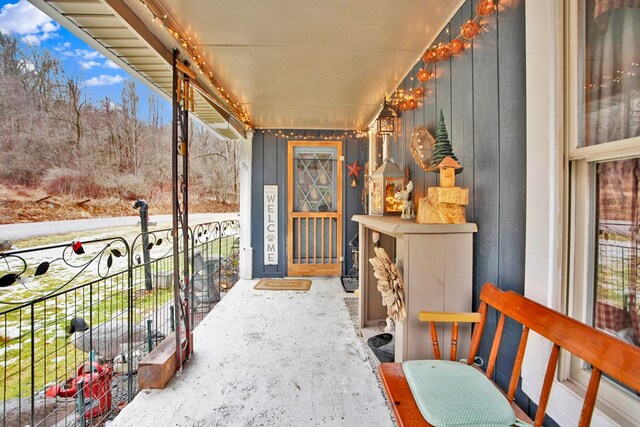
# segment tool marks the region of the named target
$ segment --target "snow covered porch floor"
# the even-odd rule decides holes
[[[348,426],[393,426],[391,415],[361,342],[354,331],[343,297],[353,295],[344,293],[339,278],[314,278],[310,291],[260,291],[252,289],[257,280],[241,280],[194,331],[195,353],[182,372],[175,377],[164,390],[142,390],[109,426],[300,426],[323,425]]]

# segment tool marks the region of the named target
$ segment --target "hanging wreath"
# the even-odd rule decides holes
[[[376,256],[368,260],[374,268],[374,275],[378,280],[377,289],[381,292],[383,303],[387,308],[387,315],[396,322],[403,321],[406,319],[406,311],[404,297],[404,288],[401,274],[384,249],[379,247],[374,248]]]
[[[411,153],[416,163],[426,172],[432,172],[437,169],[432,166],[433,152],[436,141],[424,126],[416,126],[411,134],[409,146]]]

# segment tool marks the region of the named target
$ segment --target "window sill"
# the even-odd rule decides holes
[[[581,387],[570,381],[561,382],[555,379],[552,389],[546,412],[554,421],[560,425],[577,425],[579,420],[583,402],[584,391]],[[601,401],[597,401],[596,406],[590,426],[632,426],[637,425],[637,421],[618,412]],[[542,387],[541,378],[526,378],[523,368],[522,383],[522,390],[534,403],[538,403],[541,387]]]

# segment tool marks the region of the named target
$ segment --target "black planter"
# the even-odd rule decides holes
[[[388,333],[384,333],[373,336],[367,340],[367,344],[372,350],[374,354],[378,359],[382,363],[391,363],[395,361],[395,341],[392,334]]]

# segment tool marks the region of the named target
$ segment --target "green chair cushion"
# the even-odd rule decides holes
[[[485,375],[473,367],[463,363],[452,361],[432,360],[403,361],[403,370],[415,400],[425,420],[435,426],[507,426],[517,424],[515,413],[507,399],[493,384]]]

